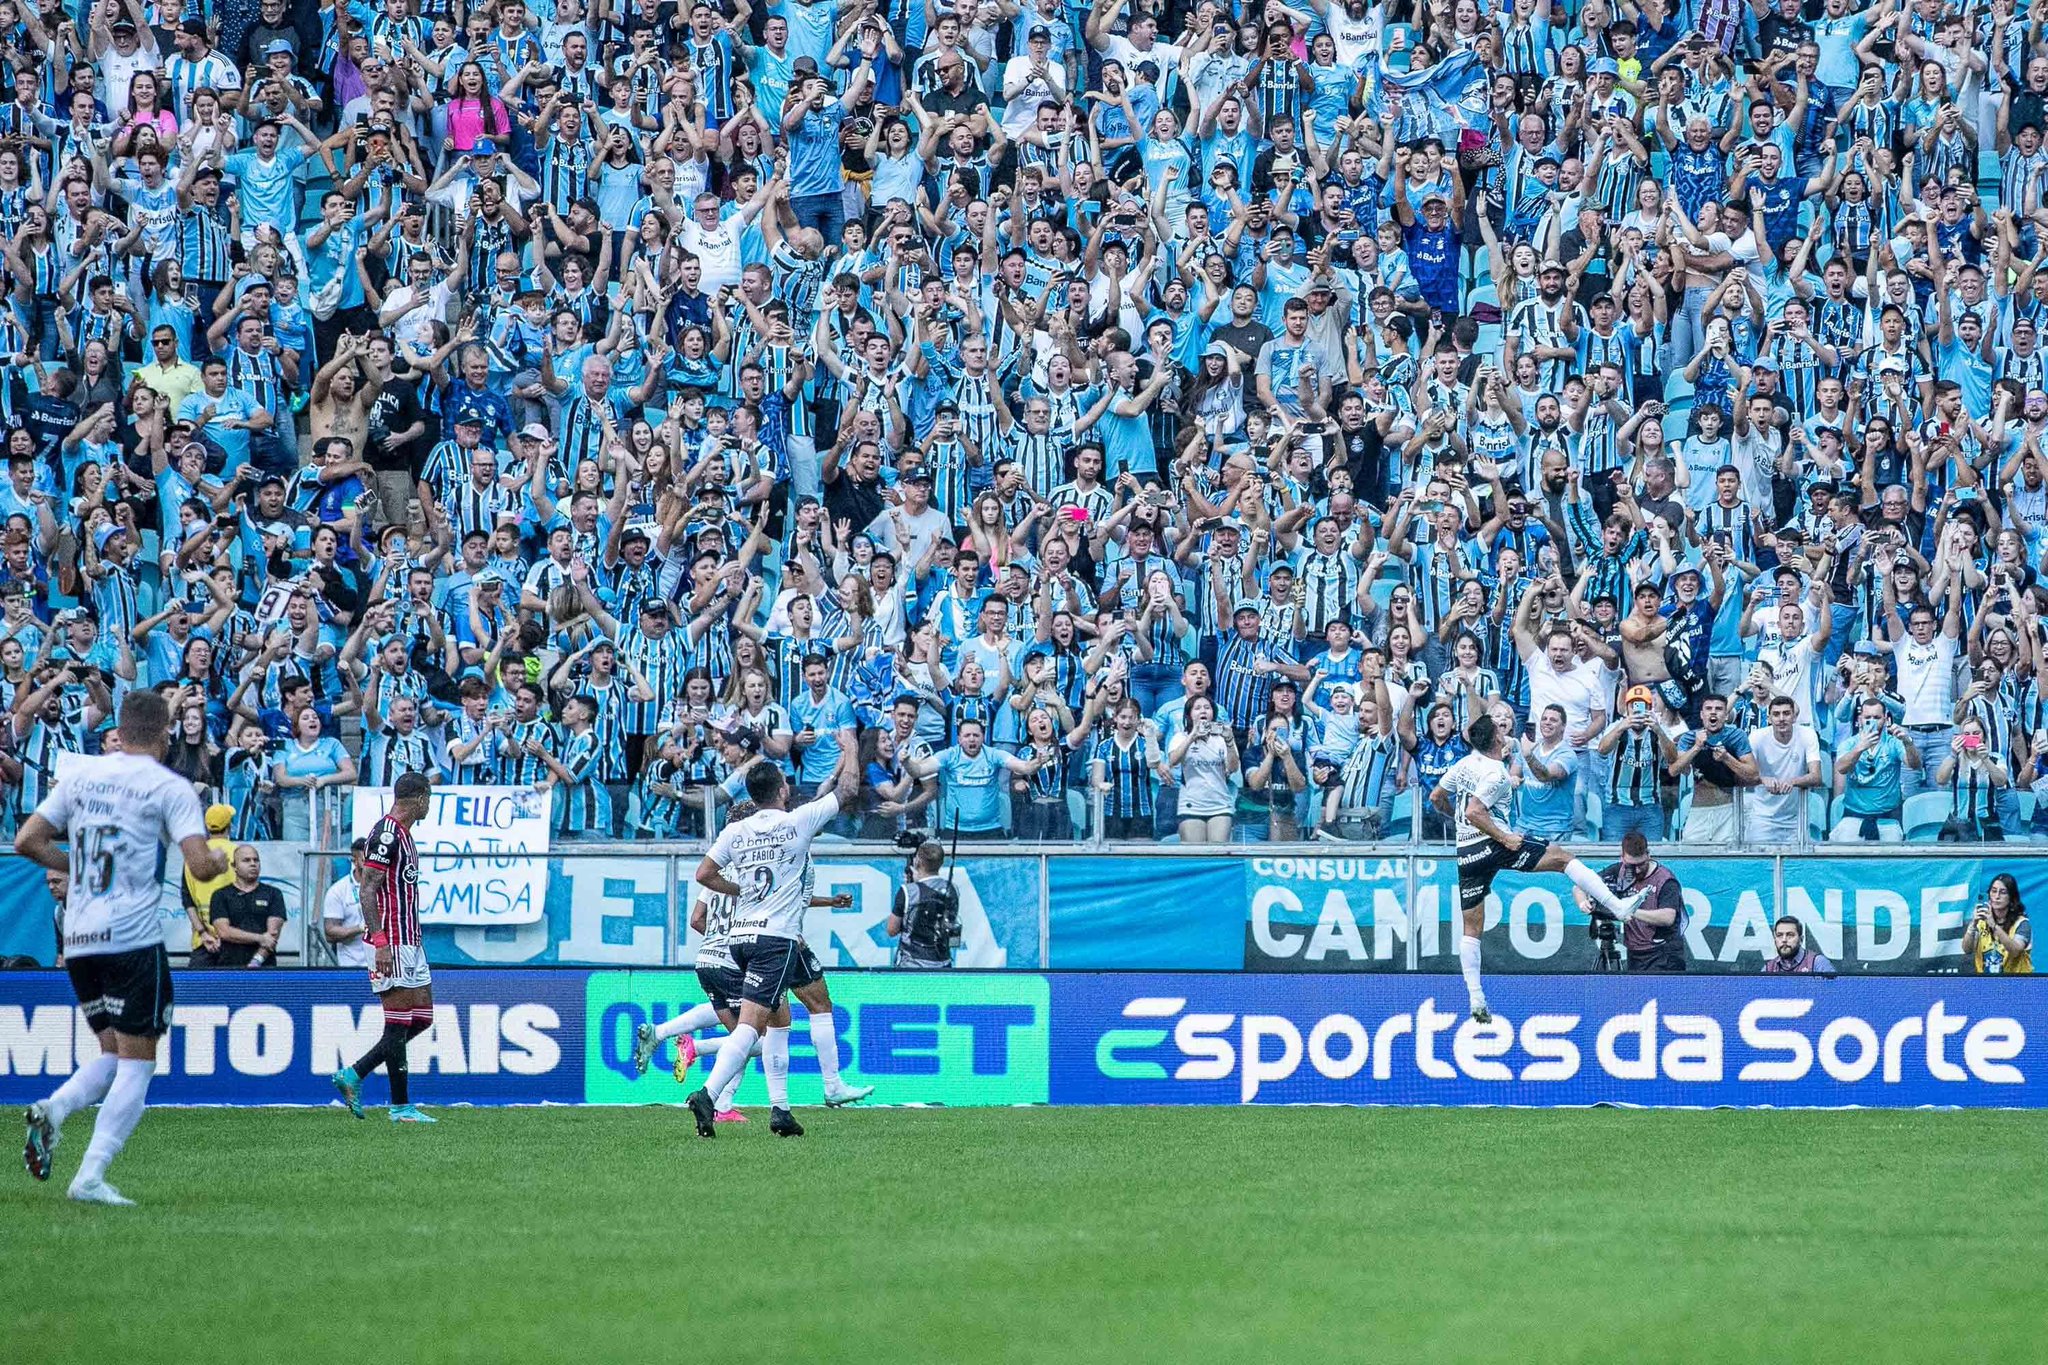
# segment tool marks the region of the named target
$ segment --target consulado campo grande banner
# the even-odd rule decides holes
[[[1158,969],[1326,972],[1457,972],[1456,862],[1452,857],[1260,853],[1238,858],[1064,857],[1049,861],[1050,966],[1064,970]],[[1810,942],[1845,974],[1951,974],[1963,969],[1962,932],[1991,875],[2012,872],[2028,905],[2048,904],[2048,859],[1944,857],[1870,859],[1814,853],[1793,857],[1660,857],[1684,888],[1685,936],[1692,972],[1754,974],[1773,953],[1772,922],[1787,912],[1806,925]],[[1564,877],[1502,874],[1488,903],[1483,948],[1488,973],[1594,971],[1597,949]]]
[[[837,972],[828,977],[847,1078],[876,1086],[875,1103],[967,1105],[1241,1104],[2048,1107],[2048,983],[2036,978],[1500,976],[1489,982],[1493,1021],[1470,1022],[1456,980],[1420,975],[1202,973]],[[667,1044],[644,1077],[630,1066],[633,1028],[702,1000],[690,971],[551,969],[448,969],[435,974],[435,1023],[410,1049],[415,1098],[430,1105],[529,1103],[680,1103]],[[172,1029],[162,1045],[152,1103],[329,1105],[328,1075],[375,1042],[382,1019],[358,971],[180,972]],[[24,1105],[46,1094],[98,1049],[60,972],[0,974],[0,1105]],[[807,1017],[793,1002],[792,1097],[800,1106],[822,1099]],[[742,1104],[761,1104],[765,1089],[756,1071],[742,1088]]]

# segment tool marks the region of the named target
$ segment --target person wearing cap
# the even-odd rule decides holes
[[[900,500],[897,505],[886,508],[864,529],[878,545],[890,548],[904,567],[927,564],[934,544],[951,537],[952,519],[932,505],[933,483],[930,471],[920,464],[912,466],[899,477],[896,488]]]
[[[1039,108],[1046,103],[1061,104],[1067,99],[1067,75],[1063,54],[1054,49],[1054,30],[1047,23],[1033,23],[1026,33],[1024,47],[1004,64],[1001,84],[1005,107],[1002,123],[1004,135],[1014,141],[1037,124]]]
[[[571,580],[572,587],[583,610],[589,614],[603,634],[617,645],[619,663],[635,681],[635,696],[629,698],[623,710],[624,743],[626,782],[636,780],[653,750],[653,737],[659,733],[662,708],[682,693],[684,672],[692,640],[687,631],[677,631],[669,602],[660,596],[647,595],[637,603],[638,617],[633,624],[623,625],[597,596],[588,576]],[[639,692],[651,693],[651,699],[640,699]]]
[[[211,965],[221,942],[213,930],[211,906],[215,894],[234,882],[233,857],[236,845],[229,833],[237,811],[233,805],[214,803],[204,811],[207,845],[222,857],[222,866],[217,876],[203,879],[195,877],[189,867],[181,875],[181,899],[191,925],[192,935],[190,947],[194,965]]]
[[[303,207],[297,172],[311,157],[308,148],[317,152],[331,177],[341,174],[323,140],[288,110],[275,117],[265,117],[254,125],[250,147],[227,155],[222,168],[235,178],[244,249],[252,248],[261,230],[267,228],[302,270],[306,263],[298,232]],[[287,128],[297,136],[294,145],[281,145],[280,134]]]
[[[1638,683],[1625,692],[1618,717],[1602,732],[1594,747],[1601,776],[1603,800],[1600,837],[1602,843],[1616,843],[1633,831],[1653,840],[1665,838],[1666,822],[1660,794],[1660,777],[1679,755],[1672,739],[1656,716],[1658,703],[1652,688]]]
[[[1568,273],[1560,260],[1546,258],[1537,269],[1538,292],[1514,305],[1504,324],[1502,370],[1513,375],[1519,354],[1533,355],[1538,361],[1538,389],[1550,393],[1562,393],[1566,373],[1577,366],[1578,310],[1567,294]]]
[[[206,23],[196,18],[189,18],[180,22],[173,36],[176,53],[165,59],[163,69],[171,94],[169,104],[182,122],[190,118],[192,94],[201,88],[217,92],[240,92],[243,85],[241,72],[229,58],[213,48]]]
[[[1451,176],[1448,191],[1432,187],[1424,191],[1419,213],[1410,196],[1408,178],[1410,154],[1407,148],[1399,148],[1395,155],[1394,214],[1403,231],[1403,242],[1417,286],[1435,321],[1447,332],[1460,311],[1462,300],[1460,281],[1462,244],[1457,222],[1462,215],[1464,193],[1461,176]]]
[[[135,15],[124,7],[91,6],[90,11],[89,50],[109,116],[117,125],[126,121],[131,113],[130,83],[137,70],[160,71],[164,63],[154,30],[138,25]]]
[[[1755,656],[1770,678],[1773,694],[1787,695],[1797,704],[1799,721],[1810,723],[1818,713],[1817,681],[1819,664],[1833,631],[1833,615],[1828,609],[1829,591],[1825,574],[1808,576],[1803,555],[1798,555],[1798,564],[1781,563],[1770,584],[1760,584],[1745,603],[1740,627],[1744,639],[1763,634],[1763,621],[1756,618],[1768,595],[1775,594],[1775,633],[1764,639]],[[1781,532],[1780,561],[1788,558],[1785,533]]]
[[[1268,712],[1271,693],[1277,680],[1283,677],[1298,683],[1307,680],[1310,671],[1282,647],[1262,634],[1260,605],[1252,599],[1239,600],[1225,612],[1221,610],[1229,600],[1221,571],[1209,574],[1221,615],[1228,619],[1231,633],[1218,648],[1213,674],[1214,694],[1224,716],[1237,734],[1241,750],[1249,754],[1260,721]]]

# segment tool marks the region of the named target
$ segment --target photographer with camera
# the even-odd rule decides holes
[[[1683,934],[1685,914],[1682,889],[1673,871],[1650,857],[1647,839],[1640,830],[1631,830],[1620,840],[1621,860],[1600,871],[1601,878],[1617,896],[1628,897],[1646,888],[1648,892],[1641,905],[1618,933],[1630,972],[1683,972],[1689,970],[1689,958]],[[1592,916],[1589,931],[1599,945],[1599,970],[1614,970],[1617,965],[1613,945],[1618,935],[1614,918],[1593,905],[1586,893],[1574,890],[1575,901]]]
[[[1978,974],[2031,974],[2031,928],[2015,878],[2007,872],[1993,876],[1982,899],[1977,903],[1962,941],[1962,949]]]
[[[899,846],[913,850],[906,865],[904,885],[898,890],[887,924],[887,933],[898,940],[895,966],[907,969],[946,969],[953,966],[952,955],[961,938],[957,892],[945,870],[946,850],[935,840],[927,837],[929,831],[911,830],[898,837]]]

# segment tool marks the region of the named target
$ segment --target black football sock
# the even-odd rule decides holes
[[[386,1061],[387,1045],[390,1034],[388,1029],[379,1039],[354,1065],[353,1069],[359,1080],[366,1078]]]
[[[406,1029],[394,1025],[387,1028],[385,1041],[386,1053],[386,1069],[389,1081],[392,1107],[397,1107],[409,1104],[409,1067],[407,1055],[408,1034]]]

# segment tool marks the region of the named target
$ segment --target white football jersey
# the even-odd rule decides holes
[[[697,958],[698,965],[729,965],[731,960],[726,941],[731,931],[735,910],[734,898],[702,888],[699,903],[705,913],[705,924]]]
[[[1481,840],[1487,837],[1469,822],[1466,803],[1469,798],[1477,798],[1491,813],[1496,824],[1506,830],[1514,789],[1507,767],[1501,760],[1470,752],[1451,766],[1440,781],[1454,810],[1457,842],[1461,845]]]
[[[728,932],[736,935],[757,934],[800,939],[814,881],[810,852],[812,838],[840,811],[836,789],[793,811],[764,810],[726,827],[711,846],[708,856],[741,889]]]
[[[121,754],[79,757],[66,764],[65,775],[35,811],[69,839],[70,885],[63,920],[63,952],[68,957],[113,954],[161,945],[159,855],[162,845],[206,836],[202,809],[193,783],[150,757]]]

